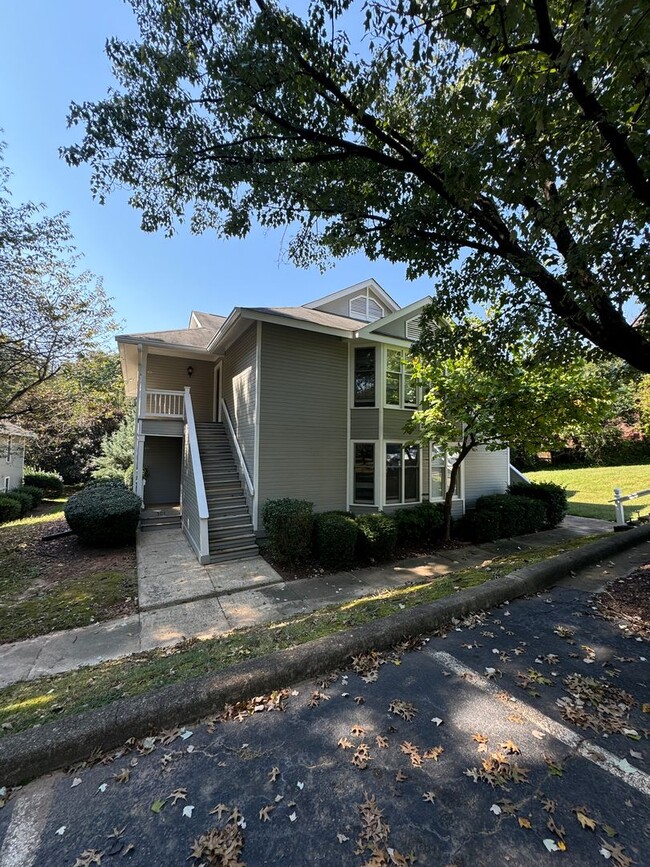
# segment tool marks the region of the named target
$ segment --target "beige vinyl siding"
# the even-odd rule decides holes
[[[254,470],[256,395],[256,345],[257,325],[253,325],[237,339],[227,351],[223,364],[223,386],[224,400],[228,409],[238,442],[244,456],[249,474],[253,478]]]
[[[486,451],[484,447],[479,447],[471,452],[464,460],[463,467],[465,474],[465,498],[467,507],[472,508],[479,497],[487,494],[504,493],[509,482],[509,450],[505,449],[494,452]]]
[[[196,495],[194,475],[188,436],[186,431],[183,443],[183,467],[181,485],[181,497],[182,527],[185,534],[197,554],[200,552],[200,522]]]
[[[142,433],[149,436],[172,437],[183,437],[183,422],[179,420],[151,419],[142,419]]]
[[[147,358],[147,366],[146,385],[147,389],[162,390],[183,391],[185,387],[190,387],[195,418],[196,422],[211,422],[213,418],[214,372],[214,364],[210,362],[187,358],[159,355],[148,353]],[[191,378],[187,372],[188,365],[194,369]]]
[[[398,442],[409,439],[409,435],[404,432],[404,426],[412,416],[413,410],[389,409],[384,409],[383,424],[383,434],[384,440],[393,441],[393,439]]]
[[[266,500],[281,497],[295,497],[312,501],[316,512],[347,507],[347,470],[348,352],[346,343],[339,338],[262,323],[260,379],[260,440],[259,499],[260,511]]]
[[[379,409],[375,408],[357,408],[350,411],[350,436],[352,440],[376,440],[379,436]]]
[[[16,435],[12,435],[11,440],[11,452],[9,461],[6,460],[7,456],[9,438],[5,435],[0,435],[0,494],[4,489],[5,478],[9,478],[8,490],[13,490],[21,485],[23,480],[25,447],[25,439]]]
[[[146,436],[144,446],[144,460],[145,476],[144,499],[145,505],[152,505],[166,503],[178,503],[180,498],[182,445],[181,440],[177,438],[150,436]]]

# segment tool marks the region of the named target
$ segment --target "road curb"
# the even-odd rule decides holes
[[[94,748],[114,749],[131,737],[140,738],[180,722],[198,719],[222,709],[225,704],[250,698],[345,665],[351,656],[372,649],[386,649],[406,637],[432,631],[456,619],[547,588],[564,576],[650,539],[650,525],[644,525],[625,533],[615,534],[468,589],[432,603],[408,609],[353,629],[238,664],[227,670],[171,685],[137,697],[118,700],[105,707],[72,716],[2,738],[0,742],[0,784],[6,785],[18,784],[56,769],[85,759]]]

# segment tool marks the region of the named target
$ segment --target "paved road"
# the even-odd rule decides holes
[[[647,739],[650,717],[641,706],[649,701],[649,647],[596,615],[589,597],[595,587],[649,558],[647,544],[544,594],[514,603],[455,627],[445,636],[434,636],[413,651],[388,654],[366,681],[352,670],[339,673],[326,688],[308,681],[287,692],[283,711],[261,710],[238,720],[193,724],[182,734],[170,732],[171,742],[134,745],[113,761],[49,776],[19,790],[0,813],[0,867],[130,864],[139,867],[176,867],[180,865],[360,865],[370,863],[373,840],[381,853],[372,865],[405,864],[412,855],[417,865],[573,865],[584,867],[607,863],[621,867],[650,864],[650,750]],[[585,703],[569,701],[563,714],[557,699],[572,698],[563,681],[569,676]],[[207,857],[210,847],[230,846],[231,860]],[[192,846],[213,827],[221,832]]]

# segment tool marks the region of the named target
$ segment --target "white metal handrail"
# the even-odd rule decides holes
[[[199,538],[200,556],[209,558],[209,548],[208,525],[209,512],[202,468],[190,389],[186,386],[184,394],[184,414],[194,479],[195,491],[200,522]]]
[[[635,492],[624,496],[620,488],[614,488],[614,499],[609,501],[610,502],[614,503],[616,519],[619,524],[623,524],[626,522],[623,503],[632,500],[639,498],[650,494],[650,489]]]
[[[254,495],[254,486],[247,467],[246,462],[235,432],[226,403],[222,398],[220,401],[222,416],[225,420],[237,453],[238,461],[245,479],[248,490],[251,495]]]
[[[145,409],[144,416],[151,417],[184,418],[184,392],[180,391],[147,389],[145,395]]]

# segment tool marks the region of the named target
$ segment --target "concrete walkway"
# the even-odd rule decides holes
[[[261,557],[230,563],[200,566],[179,528],[138,533],[137,556],[140,613],[82,628],[53,633],[26,641],[0,646],[0,688],[21,680],[30,680],[160,647],[170,646],[190,638],[206,639],[226,634],[233,630],[306,614],[328,605],[357,599],[388,589],[429,580],[470,567],[487,565],[497,556],[555,544],[582,536],[611,531],[612,523],[568,516],[560,527],[553,530],[496,542],[439,552],[429,556],[376,567],[287,582]]]

